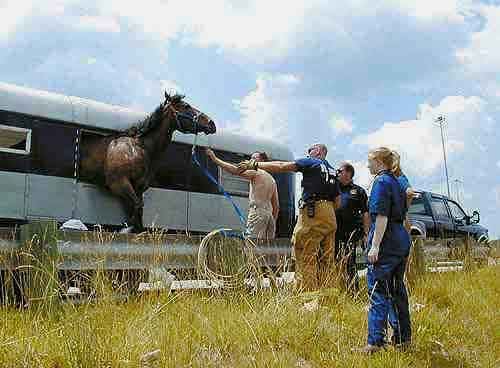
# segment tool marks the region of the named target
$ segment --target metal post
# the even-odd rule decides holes
[[[448,172],[447,163],[446,152],[444,138],[443,127],[445,124],[446,120],[444,116],[440,115],[435,121],[440,128],[441,132],[441,136],[443,152],[445,170],[447,186],[447,190],[448,196],[450,199],[451,197]]]
[[[455,179],[454,182],[455,183],[456,199],[457,202],[461,203],[460,196],[460,185],[463,184],[463,181],[459,179]]]

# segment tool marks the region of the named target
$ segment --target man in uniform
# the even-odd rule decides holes
[[[365,242],[370,226],[370,219],[368,211],[368,198],[365,190],[361,187],[353,183],[353,179],[355,172],[354,168],[349,162],[342,162],[337,172],[339,182],[341,202],[340,206],[335,212],[336,214],[337,226],[335,249],[335,258],[337,263],[346,262],[346,273],[344,276],[349,291],[359,291],[359,286],[356,267],[356,245],[362,238]]]
[[[303,189],[299,207],[299,213],[298,220],[293,232],[292,241],[294,247],[296,262],[296,271],[299,289],[308,290],[315,290],[321,287],[329,286],[333,280],[329,277],[333,267],[335,237],[336,227],[335,209],[340,203],[339,189],[334,170],[326,159],[327,149],[324,144],[314,144],[308,150],[308,157],[288,162],[275,161],[265,162],[258,162],[254,160],[244,161],[237,165],[240,171],[260,169],[273,173],[294,172],[301,172],[303,176],[302,185]]]

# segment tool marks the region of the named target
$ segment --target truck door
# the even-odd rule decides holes
[[[455,225],[452,220],[447,206],[443,198],[438,196],[431,196],[431,204],[434,216],[436,227],[436,236],[442,238],[450,238],[454,237],[455,229]]]
[[[424,193],[416,192],[414,196],[413,200],[408,210],[408,216],[411,221],[417,221],[424,223],[428,237],[436,237],[438,236],[436,232],[434,219],[432,215],[432,211]]]
[[[459,237],[464,237],[467,235],[470,225],[467,224],[466,219],[467,218],[466,214],[460,206],[459,204],[451,200],[446,200],[447,204],[449,208],[452,218],[453,223],[454,221],[456,235]]]

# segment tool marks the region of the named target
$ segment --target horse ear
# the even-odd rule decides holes
[[[164,92],[165,99],[166,101],[170,101],[171,100],[171,96],[167,93],[166,89]]]

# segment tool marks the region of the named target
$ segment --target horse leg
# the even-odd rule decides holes
[[[136,209],[136,220],[134,224],[134,227],[138,229],[138,232],[141,232],[145,230],[144,228],[142,218],[143,220],[143,210],[144,206],[143,197],[143,193],[144,192],[140,191],[136,193],[139,200],[140,204]]]
[[[122,178],[121,180],[117,180],[107,186],[111,187],[110,188],[111,192],[120,197],[124,200],[124,204],[127,211],[128,220],[133,227],[135,232],[139,232],[143,231],[142,220],[142,213],[143,203],[142,199],[138,197],[133,187],[128,178]]]

